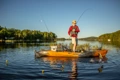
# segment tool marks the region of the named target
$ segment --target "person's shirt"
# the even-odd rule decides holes
[[[70,26],[68,32],[68,34],[72,37],[76,37],[77,38],[78,31],[79,33],[80,31],[80,30],[78,26],[76,25],[74,26]]]

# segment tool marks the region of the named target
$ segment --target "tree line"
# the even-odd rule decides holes
[[[120,30],[117,31],[112,33],[110,33],[104,34],[99,36],[98,39],[100,41],[108,41],[109,38],[111,41],[120,41]]]
[[[13,28],[8,28],[0,26],[0,40],[10,40],[8,39],[17,40],[42,40],[40,41],[45,40],[53,40],[57,38],[57,35],[55,33],[51,32],[42,32],[39,30],[31,30],[27,29],[21,30]]]
[[[80,38],[78,39],[80,40],[91,41],[96,41],[98,37],[90,36],[92,37]]]

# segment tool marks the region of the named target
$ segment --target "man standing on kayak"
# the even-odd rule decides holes
[[[78,32],[80,32],[80,30],[78,26],[76,24],[76,20],[74,20],[73,19],[72,24],[69,28],[68,33],[69,35],[72,39],[73,48],[73,52],[75,52],[78,41],[77,39],[78,35]]]

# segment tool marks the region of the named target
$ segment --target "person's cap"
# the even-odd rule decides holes
[[[76,24],[76,20],[73,20],[72,23]]]

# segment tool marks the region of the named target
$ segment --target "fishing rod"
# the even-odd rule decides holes
[[[41,19],[41,23],[43,20],[43,24],[44,23],[47,30],[49,33],[49,30],[45,21],[41,15],[42,21]]]
[[[83,10],[85,11],[81,14],[76,22],[77,22],[76,25],[78,23],[80,19],[86,11],[91,10],[93,9],[89,9],[89,8],[85,10]]]
[[[50,31],[42,15],[41,16],[41,20],[42,18],[41,22],[43,22],[48,32],[50,32]],[[51,40],[52,40],[52,39],[51,38]]]
[[[50,31],[42,15],[41,18],[42,19],[41,22],[43,21],[44,24],[49,34],[50,32]],[[52,42],[52,38],[50,38],[51,40]]]
[[[78,23],[80,19],[86,11],[91,10],[93,9],[88,9],[84,10],[84,11],[79,17],[77,21],[77,23]]]

